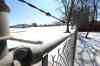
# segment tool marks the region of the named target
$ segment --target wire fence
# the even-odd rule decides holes
[[[73,59],[74,54],[72,54],[76,51],[73,49],[75,49],[74,45],[75,47],[74,42],[75,38],[74,40],[74,34],[71,35],[71,36],[67,38],[65,42],[64,42],[62,47],[58,48],[57,49],[57,55],[51,55],[52,61],[52,66],[73,66],[73,62],[74,58]]]

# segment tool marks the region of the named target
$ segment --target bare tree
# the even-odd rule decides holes
[[[92,22],[92,23],[97,21],[97,13],[98,3],[100,0],[60,0],[60,2],[61,2],[63,6],[63,10],[61,10],[65,12],[61,12],[64,14],[64,18],[63,19],[65,20],[67,27],[66,32],[70,32],[69,29],[69,23],[71,23],[71,25],[77,25],[77,27],[80,27],[80,25]]]
[[[73,2],[72,1],[74,0],[60,0],[60,2],[63,6],[63,10],[60,9],[61,13],[64,15],[63,19],[66,23],[66,32],[70,32],[69,29],[69,25],[71,18],[70,20],[71,16],[71,13],[72,9],[73,5],[72,7]]]
[[[67,26],[66,31],[67,32],[69,32],[69,28],[70,16],[71,12],[69,15],[70,10],[69,12],[69,8],[70,0],[69,1],[68,0],[62,0],[61,1],[63,5],[65,14],[64,16],[64,20],[66,23],[66,28]],[[68,1],[68,2],[68,3],[66,2]]]

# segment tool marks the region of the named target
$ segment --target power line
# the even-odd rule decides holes
[[[36,9],[43,13],[47,16],[49,16],[55,19],[61,21],[59,22],[65,23],[65,21],[58,18],[50,14],[50,13],[43,10],[39,8],[34,5],[29,3],[30,2],[26,2],[25,0],[17,0],[19,1],[26,4],[31,7]]]

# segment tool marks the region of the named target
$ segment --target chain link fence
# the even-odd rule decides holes
[[[64,42],[54,50],[57,50],[52,52],[55,52],[55,54],[51,54],[50,56],[52,60],[51,64],[52,62],[52,66],[73,66],[73,62],[74,58],[73,59],[75,50],[73,49],[75,49],[74,45],[75,47],[74,43],[75,45],[74,41],[75,39],[74,38],[75,34],[72,34],[71,36],[67,38],[65,42]]]

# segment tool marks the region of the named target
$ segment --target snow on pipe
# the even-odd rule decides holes
[[[35,45],[36,46],[32,45],[30,48],[33,50],[33,53],[41,53],[42,51],[42,53],[51,51],[53,49],[63,42],[64,41],[69,37],[73,35],[75,33],[72,33],[68,35],[65,35],[57,39],[50,42],[51,43],[47,43],[45,44],[41,42],[43,41],[33,41],[21,39],[13,38],[9,38],[8,40],[18,41],[21,42],[35,44],[41,44],[37,46]],[[34,50],[35,50],[35,51],[34,52]]]
[[[75,34],[73,33],[69,34],[70,35],[66,34],[65,35],[54,40],[50,42],[42,44],[37,46],[36,45],[34,46],[29,47],[31,48],[33,54],[40,54],[40,52],[43,56],[45,53],[48,53],[53,49],[55,48],[63,42],[68,38],[73,35]],[[34,50],[35,50],[35,51],[34,52]]]
[[[68,38],[73,35],[75,34],[73,33],[69,34],[69,35],[64,33],[65,35],[54,40],[50,42],[45,44],[46,43],[42,43],[42,41],[33,41],[21,39],[13,38],[7,39],[10,40],[17,41],[26,43],[37,44],[41,44],[39,45],[33,45],[28,47],[31,48],[33,54],[40,53],[45,54],[43,53],[48,53],[49,52],[63,42]],[[35,50],[35,51],[34,52],[34,50]]]
[[[60,22],[65,23],[65,21],[58,18],[50,14],[50,13],[43,10],[39,8],[34,5],[29,3],[24,0],[17,0],[24,3],[25,3],[31,7],[36,9],[43,13],[47,16],[49,16],[60,21]]]
[[[63,42],[68,38],[73,35],[75,34],[74,33],[70,34],[68,36],[68,34],[58,38],[48,43],[44,43],[44,44],[36,46],[37,45],[28,47],[31,49],[33,58],[34,60],[31,62],[35,63],[40,60],[41,60],[42,57],[45,56],[51,51]]]

